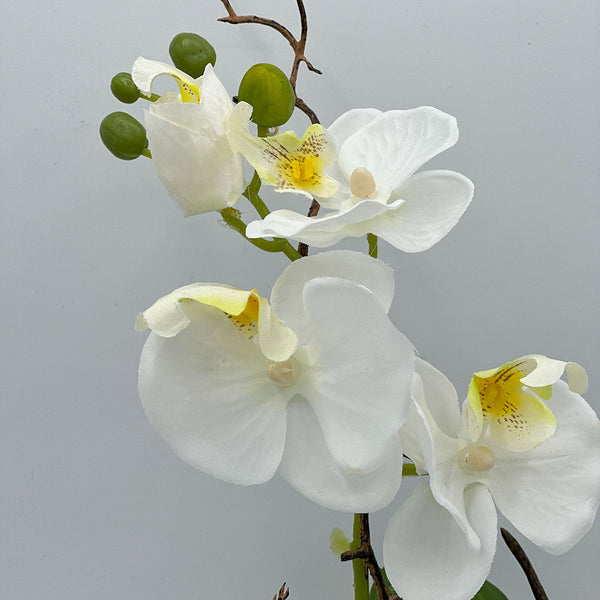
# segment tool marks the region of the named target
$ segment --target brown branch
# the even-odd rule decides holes
[[[309,210],[307,216],[310,217],[316,216],[319,213],[320,205],[316,199],[313,199]],[[308,245],[300,241],[297,248],[299,254],[304,257],[308,255]]]
[[[286,583],[285,581],[279,590],[279,592],[274,597],[273,595],[273,600],[287,600],[287,599],[289,595],[289,587],[286,588]]]
[[[263,25],[274,29],[280,33],[288,42],[294,51],[294,59],[291,74],[289,80],[295,92],[298,71],[300,63],[304,62],[309,70],[319,74],[323,74],[320,70],[314,67],[308,60],[304,54],[308,30],[308,25],[306,13],[303,0],[296,0],[300,14],[301,26],[301,33],[300,38],[296,39],[292,33],[283,25],[272,19],[261,17],[254,15],[238,15],[233,8],[229,0],[221,0],[229,16],[218,19],[221,22],[236,24],[251,23]]]
[[[364,513],[360,515],[360,545],[355,549],[347,551],[341,554],[341,561],[344,562],[359,558],[365,560],[365,566],[368,570],[374,582],[377,593],[378,600],[391,600],[394,598],[400,600],[396,594],[390,595],[386,587],[380,567],[378,565],[370,540],[369,514]]]
[[[534,596],[535,600],[549,600],[547,595],[536,573],[532,564],[518,541],[506,529],[502,528],[500,530],[505,543],[516,559],[526,576]]]

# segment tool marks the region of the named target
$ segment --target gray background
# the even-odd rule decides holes
[[[144,336],[132,330],[136,313],[173,288],[195,281],[220,281],[267,292],[287,259],[258,252],[220,225],[215,213],[184,220],[155,176],[151,162],[143,157],[131,164],[116,160],[102,147],[97,132],[100,119],[113,110],[127,110],[109,95],[110,76],[130,67],[137,54],[168,61],[167,44],[178,31],[197,31],[208,38],[218,50],[217,72],[232,94],[249,65],[267,60],[289,70],[291,49],[275,32],[255,26],[217,24],[225,13],[218,0],[107,0],[101,2],[2,0],[0,51],[2,56],[1,129],[2,378],[0,529],[0,598],[14,600],[53,599],[270,599],[284,579],[292,586],[292,599],[351,598],[351,569],[329,553],[327,536],[334,525],[350,529],[351,517],[314,506],[277,478],[263,486],[244,488],[218,482],[179,461],[147,423],[137,399],[136,369]],[[459,143],[428,166],[458,170],[476,182],[475,200],[456,228],[431,251],[410,256],[382,243],[380,256],[396,270],[397,292],[391,317],[426,357],[448,375],[463,397],[472,371],[495,366],[525,353],[538,352],[587,365],[592,385],[587,397],[597,410],[600,375],[598,284],[599,151],[599,4],[595,1],[380,0],[343,2],[307,0],[310,28],[307,56],[326,73],[321,77],[301,69],[297,90],[327,124],[351,107],[406,108],[430,104],[456,116],[462,133]],[[599,526],[563,558],[551,557],[524,540],[551,598],[594,598],[598,593]],[[530,598],[524,577],[501,542],[491,577],[512,599]],[[298,31],[294,0],[235,0],[237,12],[270,15]],[[380,555],[383,530],[397,503],[372,517],[376,552]],[[308,122],[300,114],[291,123],[300,132]],[[364,250],[363,240],[340,245]],[[141,118],[141,105],[130,110]]]

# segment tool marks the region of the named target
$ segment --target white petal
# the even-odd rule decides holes
[[[373,120],[348,138],[339,150],[338,165],[347,180],[356,167],[365,167],[373,174],[378,189],[390,192],[396,188],[426,162],[444,150],[455,144],[458,138],[458,130],[455,118],[431,107],[421,107],[409,110],[395,110],[386,112]]]
[[[393,192],[392,197],[404,200],[403,204],[374,219],[370,231],[379,236],[392,245],[406,252],[418,252],[426,250],[442,239],[456,224],[470,203],[473,195],[473,185],[471,181],[458,173],[450,171],[427,171],[409,178],[400,189]]]
[[[374,512],[388,505],[396,494],[401,482],[403,456],[399,442],[388,460],[379,469],[367,474],[350,474],[339,466],[333,459],[325,443],[322,431],[311,406],[306,400],[296,398],[288,406],[288,427],[285,448],[279,472],[293,488],[314,502],[329,509],[353,513]]]
[[[204,113],[204,121],[207,125],[211,125],[221,136],[226,136],[227,130],[229,126],[229,118],[234,107],[232,100],[226,89],[218,78],[210,62],[206,67],[202,80],[202,94],[200,100],[200,105]]]
[[[553,385],[552,397],[547,403],[557,419],[557,431],[553,436],[537,447],[527,452],[513,453],[501,448],[494,448],[497,463],[487,474],[486,482],[499,509],[525,536],[548,552],[555,554],[566,552],[590,529],[599,505],[600,490],[600,422],[591,407],[578,395],[569,391],[566,382],[559,381]]]
[[[553,384],[562,377],[563,372],[566,372],[570,389],[575,392],[581,394],[585,393],[588,388],[588,380],[586,370],[580,365],[573,362],[566,362],[549,358],[543,355],[533,354],[522,358],[534,361],[535,367],[529,374],[521,379],[521,383],[528,386],[535,387],[541,387]]]
[[[275,282],[271,295],[271,305],[281,320],[297,334],[303,344],[309,335],[302,297],[302,290],[307,282],[318,277],[336,277],[355,282],[368,288],[379,301],[386,312],[390,309],[394,291],[394,279],[392,269],[379,260],[370,257],[364,253],[348,251],[331,251],[303,258],[288,265]]]
[[[334,212],[322,217],[308,217],[289,210],[277,210],[266,216],[264,220],[251,222],[248,226],[246,232],[248,236],[252,238],[269,236],[282,237],[299,241],[318,247],[328,247],[338,242],[345,237],[360,237],[370,232],[374,218],[401,204],[401,200],[392,205],[387,205],[379,201],[365,200],[338,212]]]
[[[468,546],[465,536],[449,513],[434,500],[427,483],[422,483],[391,519],[384,536],[383,554],[386,573],[396,592],[405,600],[430,600],[434,599],[455,600],[471,600],[483,583],[489,573],[496,547],[497,525],[496,512],[489,493],[485,487],[477,484],[470,486],[465,492],[465,503],[469,520],[481,541],[480,549],[476,550]]]
[[[335,461],[344,468],[354,471],[370,472],[381,466],[391,451],[393,442],[408,410],[410,399],[410,388],[414,371],[414,353],[412,345],[391,323],[379,301],[366,288],[346,280],[322,277],[311,281],[304,288],[303,297],[307,316],[313,324],[314,338],[312,342],[318,353],[313,369],[314,377],[318,376],[313,394],[307,397],[312,404],[324,434],[327,445]]]
[[[132,79],[141,92],[147,95],[151,94],[152,85],[155,78],[160,75],[168,75],[174,78],[180,87],[182,94],[186,92],[190,99],[197,102],[199,98],[202,82],[202,78],[194,79],[182,71],[166,63],[159,61],[149,60],[139,56],[134,62],[132,69]]]
[[[142,352],[139,373],[140,397],[148,419],[179,456],[193,466],[220,479],[241,484],[261,483],[270,479],[278,467],[284,447],[286,427],[286,392],[266,376],[267,360],[252,342],[240,334],[235,327],[218,309],[193,303],[187,311],[192,323],[174,338],[163,338],[151,332]]]
[[[449,436],[457,437],[461,423],[461,413],[456,389],[446,376],[425,360],[417,357],[416,364],[416,372],[420,375],[423,385],[424,396],[431,415],[440,430]]]
[[[232,150],[225,135],[206,135],[205,116],[201,106],[190,103],[165,103],[151,106],[145,115],[145,121],[151,154],[158,176],[186,216],[222,209],[237,202],[244,188],[241,157]]]
[[[430,487],[436,501],[454,517],[458,526],[463,532],[471,548],[478,549],[481,543],[467,516],[464,500],[464,489],[476,479],[469,477],[457,460],[465,445],[463,441],[445,434],[436,423],[428,407],[429,398],[425,398],[425,390],[420,375],[416,374],[413,381],[412,392],[412,403],[407,420],[402,430],[401,439],[406,448],[410,451],[417,447],[420,451],[417,464],[421,469],[424,462],[425,469],[430,475]],[[445,400],[452,403],[455,397],[451,393]],[[427,391],[432,391],[431,385]],[[447,392],[444,386],[443,391]]]

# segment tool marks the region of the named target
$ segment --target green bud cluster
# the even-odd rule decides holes
[[[251,67],[244,76],[239,87],[238,100],[248,102],[253,108],[252,121],[261,127],[277,127],[287,122],[291,116],[295,106],[296,97],[288,77],[275,65],[264,63],[260,63]]]

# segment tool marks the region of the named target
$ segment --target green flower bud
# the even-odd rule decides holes
[[[277,127],[287,122],[294,109],[296,96],[287,76],[277,67],[271,64],[261,63],[253,66],[246,72],[239,86],[238,100],[248,102],[253,108],[252,121],[261,127]]]
[[[113,94],[117,99],[124,103],[130,104],[136,102],[140,95],[140,91],[133,81],[131,75],[125,72],[120,72],[112,78],[110,87]]]
[[[146,149],[148,145],[145,128],[137,120],[127,113],[121,112],[113,112],[105,117],[100,124],[100,135],[103,142],[109,151],[115,156],[123,160],[132,160],[140,156]]]
[[[216,52],[212,45],[206,40],[200,36],[194,33],[179,33],[172,40],[169,47],[169,53],[174,65],[179,69],[194,78],[200,77],[209,63],[213,65],[216,63]]]

